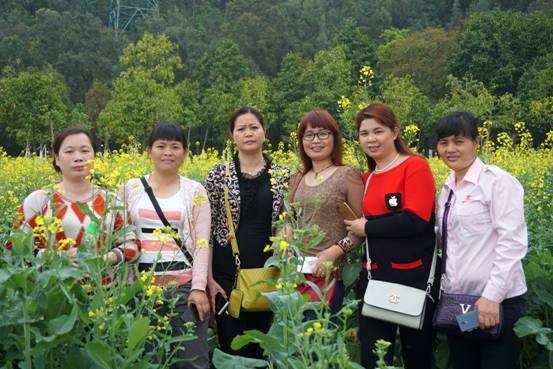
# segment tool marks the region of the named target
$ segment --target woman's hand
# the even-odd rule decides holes
[[[210,308],[209,302],[205,291],[197,290],[192,290],[189,296],[188,301],[188,306],[195,305],[198,312],[199,320],[202,322],[209,312]]]
[[[334,266],[337,259],[345,254],[344,253],[341,248],[337,245],[333,245],[318,253],[317,256],[318,260],[312,269],[312,275],[316,277],[324,277],[326,269],[324,265],[326,262],[330,262]]]
[[[113,251],[109,251],[103,255],[103,260],[112,265],[117,264],[118,260],[118,255]]]
[[[367,221],[364,217],[354,220],[343,220],[346,225],[346,229],[356,236],[361,237],[365,237],[365,225]]]
[[[478,314],[481,329],[485,329],[493,327],[499,324],[500,320],[499,307],[499,303],[485,298],[484,297],[480,297],[475,304]]]
[[[212,278],[208,278],[207,285],[208,285],[208,289],[210,302],[212,307],[215,308],[216,304],[216,296],[218,293],[222,294],[225,299],[228,299],[226,294],[223,288]]]

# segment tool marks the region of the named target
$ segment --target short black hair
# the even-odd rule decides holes
[[[183,130],[182,126],[174,122],[168,121],[159,121],[154,127],[149,137],[148,142],[148,147],[151,148],[154,142],[158,140],[178,141],[182,143],[184,149],[187,150],[188,149],[188,145],[184,130]]]
[[[86,135],[89,139],[94,153],[97,153],[97,148],[94,139],[91,133],[87,130],[83,128],[79,127],[68,127],[55,136],[52,142],[51,147],[53,155],[52,162],[54,168],[56,172],[61,173],[61,169],[59,167],[56,163],[55,156],[59,156],[60,149],[63,143],[66,138],[73,135],[82,134]]]
[[[259,111],[252,107],[244,106],[240,108],[233,112],[229,120],[229,128],[231,133],[233,133],[235,125],[235,123],[238,117],[245,114],[251,114],[255,116],[259,122],[262,127],[265,128],[263,117]]]
[[[469,112],[463,111],[458,111],[449,114],[442,118],[438,123],[436,129],[436,135],[438,141],[446,137],[455,136],[461,136],[469,138],[475,141],[479,136],[478,132],[479,120],[474,115]]]

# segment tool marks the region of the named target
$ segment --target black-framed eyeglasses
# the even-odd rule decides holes
[[[322,141],[328,139],[332,133],[330,131],[324,130],[325,131],[320,131],[315,133],[313,132],[309,132],[304,134],[302,138],[303,140],[308,141],[313,141],[316,137],[320,140]]]

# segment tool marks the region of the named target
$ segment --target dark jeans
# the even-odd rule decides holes
[[[435,309],[435,304],[428,298],[422,331],[371,318],[366,317],[361,314],[363,303],[363,297],[367,284],[366,274],[365,277],[361,277],[359,285],[358,294],[361,299],[359,306],[359,337],[361,349],[361,361],[363,366],[368,369],[377,368],[376,362],[378,358],[373,352],[377,340],[382,339],[391,343],[385,358],[387,365],[392,365],[395,346],[396,335],[399,327],[401,347],[401,352],[405,369],[430,369],[433,365],[433,351],[435,339],[435,332],[432,328],[432,319]]]
[[[179,297],[173,311],[178,314],[170,319],[170,323],[172,327],[172,337],[179,336],[185,333],[185,323],[190,322],[194,322],[196,326],[192,333],[198,338],[181,343],[182,348],[176,352],[176,357],[185,360],[171,366],[171,369],[205,369],[209,368],[209,356],[207,340],[209,316],[202,321],[199,320],[195,306],[188,308],[188,298],[191,291],[191,283],[180,286],[174,289],[168,289],[164,296],[164,300],[168,300],[174,297]],[[158,314],[163,315],[169,314],[169,309],[166,304],[160,305],[156,308]]]
[[[467,339],[459,336],[448,336],[448,340],[450,351],[450,360],[451,364],[454,369],[517,369],[520,367],[519,357],[522,347],[522,342],[516,335],[513,330],[514,325],[518,319],[526,315],[527,311],[526,303],[527,303],[526,295],[516,296],[503,301],[503,331],[501,337],[496,341],[484,341]]]

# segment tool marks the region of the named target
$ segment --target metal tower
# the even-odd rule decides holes
[[[130,24],[136,19],[144,16],[148,13],[157,8],[158,4],[158,0],[110,0],[109,26],[117,30],[123,31],[127,29]]]

